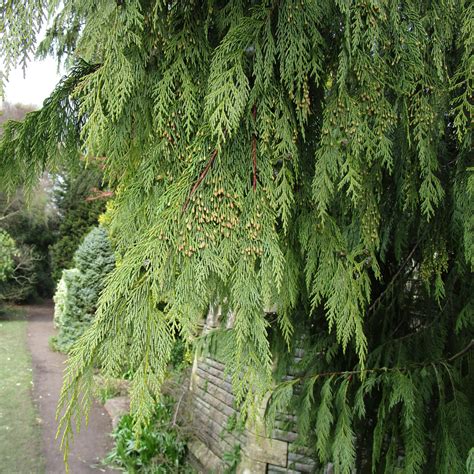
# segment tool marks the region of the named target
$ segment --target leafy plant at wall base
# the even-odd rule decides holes
[[[185,463],[186,443],[181,437],[177,428],[171,426],[172,413],[170,399],[157,404],[150,423],[141,432],[138,437],[133,429],[133,419],[129,414],[123,416],[113,434],[115,442],[114,448],[106,458],[106,462],[123,469],[130,473],[167,474],[191,472]]]
[[[241,459],[241,444],[236,444],[233,449],[228,451],[223,454],[223,459],[226,465],[225,471],[224,469],[225,474],[235,474]]]

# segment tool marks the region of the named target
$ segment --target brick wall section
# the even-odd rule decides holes
[[[234,403],[230,379],[224,375],[224,366],[216,360],[208,357],[195,361],[191,377],[189,405],[195,428],[196,440],[190,444],[191,457],[198,460],[201,465],[201,471],[206,473],[211,472],[219,473],[225,470],[224,454],[233,450],[236,445],[240,445],[242,459],[238,469],[240,473],[253,473],[257,474],[272,473],[306,473],[313,472],[314,466],[312,459],[308,457],[302,448],[295,445],[297,434],[293,431],[287,429],[293,417],[283,416],[276,423],[276,427],[271,437],[265,438],[247,429],[239,433],[235,431],[229,431],[229,423],[238,416]]]

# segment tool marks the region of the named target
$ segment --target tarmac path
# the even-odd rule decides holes
[[[59,448],[59,440],[55,439],[57,424],[55,417],[56,409],[62,384],[63,371],[65,367],[66,355],[54,352],[49,348],[49,340],[56,332],[53,325],[53,303],[46,303],[41,305],[22,306],[28,314],[27,343],[32,356],[33,378],[33,397],[38,411],[42,432],[46,474],[61,474],[65,473],[62,453]],[[88,426],[82,428],[80,434],[75,436],[70,450],[69,461],[69,470],[71,474],[76,474],[106,472],[118,472],[101,465],[101,461],[112,448],[112,439],[110,435],[112,428],[110,417],[105,410],[99,403],[95,402],[90,413]]]

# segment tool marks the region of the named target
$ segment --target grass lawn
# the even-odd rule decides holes
[[[41,447],[40,428],[38,422],[36,410],[33,403],[31,391],[32,387],[32,378],[31,359],[26,344],[26,337],[27,323],[23,313],[16,309],[5,308],[4,312],[0,312],[0,473],[17,474],[43,473],[44,471]]]

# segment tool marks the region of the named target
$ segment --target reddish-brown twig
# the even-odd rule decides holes
[[[106,199],[110,198],[114,196],[114,191],[98,190],[100,189],[94,188],[92,190],[93,194],[90,195],[85,198],[85,201],[88,202],[102,199]]]
[[[190,192],[182,208],[182,212],[185,212],[189,204],[191,198],[198,188],[206,176],[210,169],[217,155],[217,149],[215,149],[212,154],[206,166],[200,175]]]

